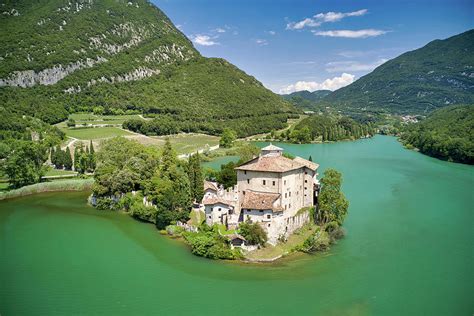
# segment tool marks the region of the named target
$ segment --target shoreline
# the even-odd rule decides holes
[[[15,189],[5,192],[0,192],[0,201],[9,199],[31,195],[40,193],[53,192],[58,192],[65,191],[63,192],[74,191],[83,191],[91,189],[94,182],[94,178],[88,178],[86,179],[62,180],[51,182],[43,182],[30,185]]]

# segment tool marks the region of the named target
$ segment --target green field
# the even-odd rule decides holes
[[[73,128],[75,129],[61,128],[66,134],[67,136],[75,138],[82,140],[90,140],[120,136],[133,135],[132,133],[115,127],[102,127],[98,128],[79,128],[81,129]]]
[[[214,146],[219,144],[219,137],[215,136],[208,135],[202,134],[180,134],[178,135],[169,136],[170,141],[173,147],[176,151],[179,154],[196,152],[197,150],[204,149]],[[165,137],[156,137],[155,139],[163,140],[163,145],[164,143]]]
[[[68,119],[72,119],[76,122],[76,126],[87,125],[103,125],[105,124],[110,125],[121,125],[125,120],[132,119],[140,119],[142,118],[138,115],[96,115],[92,113],[74,113],[69,115]],[[58,127],[63,128],[67,126],[65,121],[57,124]]]

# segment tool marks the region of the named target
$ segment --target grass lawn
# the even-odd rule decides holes
[[[303,227],[297,231],[289,237],[287,242],[283,243],[279,243],[275,246],[268,245],[265,247],[248,253],[246,256],[249,259],[271,259],[281,255],[287,254],[293,252],[294,248],[300,245],[312,234],[316,233],[316,225],[312,224]]]
[[[75,175],[76,173],[75,171],[69,170],[54,169],[50,169],[45,175],[46,176],[54,176],[71,175]]]
[[[211,147],[219,144],[220,137],[202,134],[180,134],[176,135],[168,136],[173,147],[178,154],[182,154],[196,152],[197,150],[204,149],[207,147]],[[153,137],[151,138],[161,141],[158,146],[162,146],[165,142],[166,137],[162,136],[157,137]]]
[[[223,235],[228,235],[236,233],[236,230],[226,230],[226,226],[223,224],[219,224],[218,226],[219,232]]]
[[[4,181],[0,182],[0,192],[3,191],[8,191],[9,187],[9,183],[7,182],[2,182]]]
[[[66,134],[68,136],[83,140],[99,139],[104,138],[108,138],[118,136],[122,136],[131,135],[133,134],[129,132],[115,127],[102,127],[98,128],[90,128],[72,129],[64,128],[62,129]]]

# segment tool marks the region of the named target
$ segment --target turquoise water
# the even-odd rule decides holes
[[[221,165],[226,164],[230,162],[236,162],[239,160],[239,156],[224,156],[222,157],[218,157],[208,162],[204,162],[202,165],[206,168],[212,168],[210,169],[220,170]]]
[[[394,138],[378,136],[369,140],[319,145],[278,145],[293,153],[306,158],[310,155],[322,168],[335,167],[344,174],[344,190],[351,204],[346,222],[347,236],[328,252],[312,256],[301,254],[270,265],[218,262],[195,257],[178,241],[161,236],[151,225],[138,222],[122,214],[97,211],[85,205],[86,193],[51,193],[0,202],[0,315],[56,315],[83,314],[118,315],[156,314],[163,315],[472,315],[474,308],[472,296],[474,292],[473,204],[474,167],[440,161],[402,148]]]

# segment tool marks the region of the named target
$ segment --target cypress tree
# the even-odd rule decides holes
[[[92,140],[90,141],[89,152],[89,167],[91,171],[94,171],[96,167],[96,163],[95,152],[93,145]]]
[[[70,149],[69,147],[66,147],[65,153],[64,164],[65,169],[70,170],[72,169],[72,164],[73,166],[72,159]]]
[[[313,160],[311,155],[310,155],[308,160],[312,162]]]

